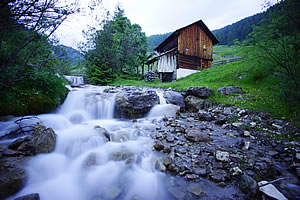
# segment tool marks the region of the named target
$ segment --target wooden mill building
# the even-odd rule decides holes
[[[157,67],[157,70],[160,75],[162,82],[175,80],[186,76],[198,71],[202,70],[205,68],[210,68],[212,63],[213,46],[219,42],[216,38],[203,22],[204,21],[200,20],[196,22],[184,27],[179,29],[174,32],[153,50],[157,51],[156,52],[156,56],[147,61],[147,66],[152,65],[156,63]]]

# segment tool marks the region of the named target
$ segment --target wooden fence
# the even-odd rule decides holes
[[[213,62],[212,63],[213,68],[215,66],[223,65],[234,62],[240,61],[245,59],[246,58],[238,57],[235,56],[234,58],[230,59],[224,60]]]

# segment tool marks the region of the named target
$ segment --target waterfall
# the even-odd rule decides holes
[[[71,82],[72,86],[73,85],[79,86],[84,84],[84,80],[82,76],[72,76],[64,75],[64,76],[67,80]]]
[[[150,200],[161,199],[173,199],[166,194],[163,182],[163,174],[155,168],[155,164],[158,159],[155,152],[152,151],[153,143],[152,139],[148,136],[149,132],[154,131],[157,125],[150,119],[145,118],[140,119],[136,122],[128,121],[122,121],[113,119],[113,111],[115,99],[115,94],[103,92],[105,87],[88,86],[80,88],[72,88],[65,101],[58,110],[54,113],[39,115],[40,123],[53,128],[57,135],[56,146],[54,152],[47,154],[41,154],[33,157],[29,162],[26,169],[28,176],[28,180],[24,188],[19,193],[8,199],[12,199],[32,193],[39,193],[41,199],[46,200],[61,199],[84,200],[103,199],[107,200],[118,199],[123,199],[127,200],[136,199]],[[158,95],[162,98],[162,94]]]

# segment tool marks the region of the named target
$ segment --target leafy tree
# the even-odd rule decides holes
[[[88,34],[88,43],[84,45],[89,48],[85,52],[85,57],[87,61],[87,70],[90,82],[100,84],[100,80],[106,80],[102,84],[107,84],[114,79],[115,75],[108,76],[109,73],[118,74],[127,73],[129,74],[138,73],[139,66],[146,60],[147,44],[147,40],[145,34],[141,31],[141,27],[136,24],[132,24],[128,18],[124,16],[124,10],[117,6],[113,16],[108,13],[105,19],[101,23],[101,29],[99,30],[93,31]]]
[[[250,43],[256,47],[255,50],[257,60],[260,66],[260,70],[265,71],[273,77],[279,80],[277,85],[273,86],[281,93],[284,100],[290,104],[289,109],[296,112],[299,108],[300,96],[299,90],[300,92],[300,2],[297,0],[285,0],[280,3],[280,5],[275,5],[273,9],[274,11],[270,13],[269,17],[265,18],[259,25],[255,27],[253,32],[249,36]]]

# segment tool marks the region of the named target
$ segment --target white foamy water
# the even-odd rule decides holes
[[[157,125],[153,123],[153,119],[150,114],[147,118],[138,119],[137,122],[127,121],[121,121],[113,118],[115,99],[115,94],[103,93],[103,87],[87,86],[89,87],[73,89],[69,94],[63,105],[54,113],[39,115],[42,124],[55,130],[57,137],[56,147],[53,153],[45,154],[41,154],[33,157],[29,162],[26,168],[29,176],[26,186],[18,193],[10,199],[33,193],[39,193],[42,200],[89,200],[100,199],[107,200],[118,199],[131,200],[135,199],[146,200],[150,200],[169,199],[162,181],[164,174],[155,169],[155,163],[158,158],[152,150],[153,142],[149,136],[155,129]],[[109,142],[101,127],[106,129],[109,135],[110,140]],[[156,117],[162,116],[161,110],[152,115]],[[159,106],[171,106],[167,104]]]

